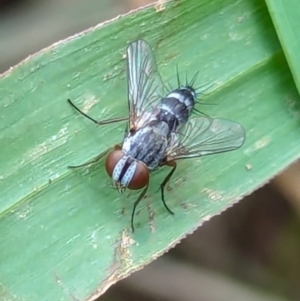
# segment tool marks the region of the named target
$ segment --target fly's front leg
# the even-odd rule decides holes
[[[138,198],[134,203],[131,217],[131,228],[133,233],[134,231],[134,224],[133,226],[135,211],[137,206],[141,200],[142,200],[146,193],[148,189],[148,186],[150,185],[147,185],[140,194]]]
[[[111,118],[111,119],[104,120],[98,121],[88,115],[82,111],[69,99],[68,98],[68,103],[77,111],[84,116],[93,122],[98,125],[101,125],[113,123],[117,122],[124,121],[128,120],[128,117]]]
[[[78,165],[68,166],[68,168],[73,169],[82,167],[97,163],[100,159],[101,159],[112,150],[110,149],[108,149],[97,156],[92,160],[82,164]],[[114,150],[119,150],[123,148],[119,145],[116,145],[114,148]]]
[[[170,210],[165,201],[164,196],[164,189],[166,185],[169,181],[176,169],[177,165],[175,161],[171,161],[165,164],[172,167],[172,169],[161,184],[160,187],[161,191],[161,195],[162,201],[166,209],[169,213],[173,215],[174,213],[174,212]]]

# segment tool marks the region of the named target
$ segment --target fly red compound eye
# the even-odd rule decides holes
[[[136,169],[130,182],[128,186],[129,189],[136,190],[143,188],[149,183],[149,171],[145,165],[143,163],[139,162],[138,162],[136,166]]]
[[[115,150],[111,152],[110,152],[107,157],[106,159],[106,163],[105,165],[107,173],[111,178],[115,167],[119,161],[124,155],[123,151],[121,150]]]
[[[130,157],[126,156],[122,150],[115,150],[110,152],[106,160],[106,170],[108,174],[112,179],[114,183],[119,184],[120,188],[128,187],[129,189],[136,190],[143,188],[148,185],[149,179],[149,171],[145,164],[139,161],[134,160]]]

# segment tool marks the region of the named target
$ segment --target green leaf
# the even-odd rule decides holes
[[[300,43],[299,32],[298,25],[299,27],[300,3],[298,0],[282,1],[284,0],[266,0],[272,19],[284,52],[286,57],[295,81],[298,91],[300,91],[300,66],[299,55]]]
[[[1,119],[0,214],[0,271],[1,279],[0,298],[6,300],[61,300],[92,298],[103,293],[110,285],[153,260],[214,215],[218,214],[267,181],[299,157],[299,97],[264,2],[258,0],[224,1],[218,0],[212,1],[184,0],[170,2],[159,8],[152,6],[119,18],[61,42],[41,51],[7,72],[0,79]],[[176,87],[176,64],[182,77],[191,77],[199,70],[197,85],[215,83],[213,90],[204,100],[210,105],[199,104],[199,109],[214,117],[228,118],[242,124],[246,132],[246,142],[242,148],[234,152],[181,161],[166,193],[166,201],[176,215],[170,216],[163,206],[157,188],[169,170],[164,168],[153,174],[147,197],[140,206],[135,221],[136,233],[130,232],[130,215],[137,192],[120,195],[112,188],[104,167],[104,160],[90,168],[71,170],[66,167],[86,162],[122,140],[125,124],[116,124],[98,127],[72,110],[66,100],[70,98],[90,115],[100,119],[124,115],[127,110],[126,82],[124,53],[128,43],[140,37],[152,44],[162,78]]]

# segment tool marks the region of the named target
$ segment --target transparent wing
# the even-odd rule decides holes
[[[172,133],[172,134],[166,156],[168,161],[187,158],[191,158],[234,150],[242,146],[245,139],[245,131],[241,125],[232,121],[224,119],[215,119],[207,117],[196,117],[189,121],[186,126],[184,132],[180,133]]]
[[[130,115],[130,129],[134,128],[136,129],[142,126],[146,121],[150,115],[151,109],[155,102],[161,98],[163,94],[163,84],[157,70],[157,66],[150,45],[146,42],[142,40],[137,40],[129,45],[127,49],[127,65],[128,87],[128,103]]]

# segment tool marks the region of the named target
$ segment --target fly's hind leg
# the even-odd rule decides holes
[[[129,120],[128,119],[128,117],[122,117],[114,118],[98,121],[88,115],[82,111],[69,99],[68,98],[68,103],[77,111],[84,116],[93,122],[98,125],[102,125],[112,123],[123,121]]]
[[[170,209],[167,205],[165,201],[164,194],[164,189],[166,185],[169,181],[176,169],[177,165],[175,161],[171,161],[167,163],[167,165],[172,167],[172,169],[161,184],[160,186],[162,202],[163,202],[164,206],[169,213],[173,215],[174,213],[174,212],[170,210]]]

